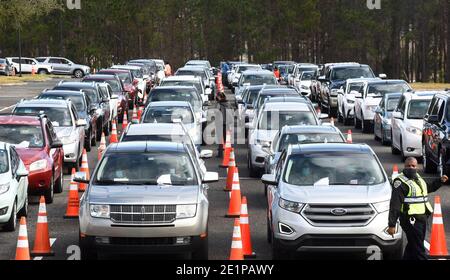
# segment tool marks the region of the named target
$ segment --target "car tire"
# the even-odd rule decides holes
[[[17,206],[17,200],[15,200],[11,213],[10,219],[8,221],[3,227],[3,230],[7,232],[14,232],[17,226],[17,210],[16,212]]]
[[[101,138],[103,130],[103,120],[99,120],[98,122],[97,120],[97,129],[96,134],[95,138],[96,136],[96,142],[101,141]]]
[[[355,113],[354,122],[355,129],[361,129],[362,127],[362,123],[357,117]]]
[[[391,144],[391,153],[394,155],[400,155],[401,152],[396,148],[394,146],[392,142]]]
[[[374,131],[373,132],[374,136],[374,140],[376,141],[380,141],[381,139],[381,138],[377,136],[375,129],[375,128],[374,126]]]
[[[422,158],[424,168],[424,172],[430,174],[436,173],[437,171],[437,167],[435,163],[430,160],[429,161],[429,157],[426,151],[425,144],[423,144],[423,160]]]
[[[91,246],[89,246],[82,241],[81,237],[79,237],[79,243],[81,254],[81,260],[86,261],[91,261],[96,260],[98,259],[98,255]]]
[[[44,75],[48,74],[48,71],[44,69],[39,69],[38,71],[38,75]]]
[[[249,154],[248,157],[248,162],[249,176],[252,178],[257,178],[258,173],[256,169],[253,166],[251,160],[251,154]]]
[[[403,140],[404,139],[400,138],[400,154],[402,158],[402,162],[404,162],[405,161],[407,157],[405,156],[404,149]]]
[[[105,136],[109,136],[110,134],[111,128],[112,126],[110,121],[108,121],[106,125],[106,126],[103,131],[105,134]]]
[[[382,136],[381,139],[381,143],[383,146],[387,146],[389,143],[389,142],[386,138],[385,133],[382,128],[381,132]]]
[[[200,246],[197,250],[191,253],[191,259],[194,260],[200,260],[207,261],[209,257],[209,246],[208,237],[207,237],[202,241],[200,242],[202,243]]]
[[[53,174],[50,181],[50,185],[48,189],[46,191],[45,189],[44,195],[46,203],[47,204],[52,204],[54,199],[54,192],[55,188],[54,181],[54,174]]]
[[[79,79],[83,78],[84,74],[82,70],[76,69],[78,70],[75,70],[73,74],[75,78]]]
[[[64,180],[62,172],[58,179],[55,185],[55,189],[54,192],[59,194],[63,192],[63,186]]]
[[[28,194],[25,199],[25,200],[24,204],[20,210],[17,215],[19,218],[22,217],[27,217],[28,213]]]

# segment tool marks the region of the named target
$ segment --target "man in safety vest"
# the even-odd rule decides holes
[[[427,258],[424,243],[427,227],[427,222],[428,218],[433,212],[433,208],[429,201],[428,194],[436,191],[445,183],[450,179],[445,175],[434,181],[428,188],[427,184],[418,173],[418,161],[414,158],[408,158],[405,162],[405,170],[393,181],[393,190],[390,204],[389,221],[389,226],[388,233],[393,236],[397,233],[397,221],[400,220],[400,224],[407,237],[408,243],[403,258],[406,260],[426,260]]]

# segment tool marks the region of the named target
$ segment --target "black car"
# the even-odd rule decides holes
[[[103,131],[107,137],[111,131],[110,112],[110,108],[109,99],[102,95],[101,90],[98,83],[92,82],[93,83],[75,82],[61,82],[53,89],[56,90],[83,91],[91,104],[89,110],[94,111],[95,110],[97,117],[97,128],[103,128],[101,129],[97,129],[96,140],[100,142],[102,133]]]
[[[424,119],[424,124],[422,145],[423,161],[424,169],[426,173],[434,173],[438,172],[440,176],[445,175],[450,176],[450,162],[449,164],[450,156],[450,107],[450,92],[440,93],[436,94],[431,103],[427,113]]]
[[[91,106],[90,100],[88,99],[83,91],[73,91],[53,90],[49,90],[41,93],[37,98],[40,99],[51,99],[68,100],[70,99],[77,109],[78,115],[81,119],[85,119],[87,124],[85,127],[85,142],[84,146],[86,151],[90,152],[93,145],[95,147],[97,143],[96,134],[97,136],[97,122],[98,116],[96,112],[95,106]]]
[[[375,75],[370,66],[356,63],[340,63],[336,64],[330,64],[325,67],[324,76],[319,77],[318,80],[320,81],[322,88],[319,95],[319,100],[321,108],[329,113],[331,117],[337,117],[338,107],[337,108],[338,93],[339,89],[344,86],[345,82],[349,79],[360,78],[375,78]]]

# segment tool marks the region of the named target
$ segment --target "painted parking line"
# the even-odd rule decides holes
[[[10,109],[14,107],[16,105],[11,105],[13,106],[6,107],[0,110],[0,112],[2,112]]]
[[[53,245],[56,241],[58,239],[54,238],[50,238],[50,246],[53,247]],[[36,257],[32,260],[39,261],[43,260],[43,257]]]

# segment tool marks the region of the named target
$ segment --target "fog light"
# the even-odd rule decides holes
[[[415,148],[407,148],[407,151],[410,152],[414,152],[415,150]]]
[[[176,240],[176,244],[179,245],[185,245],[190,244],[191,240],[191,238],[189,237],[178,237]]]
[[[8,207],[3,207],[5,208],[0,209],[0,216],[5,215],[6,215],[6,214],[8,211]]]
[[[265,158],[263,157],[256,157],[256,162],[259,163],[264,163],[265,162]]]
[[[280,223],[279,224],[279,230],[281,234],[290,235],[294,233],[294,230],[290,227],[284,224]]]
[[[109,244],[110,242],[110,241],[109,237],[96,237],[95,239],[96,243],[101,244]]]

